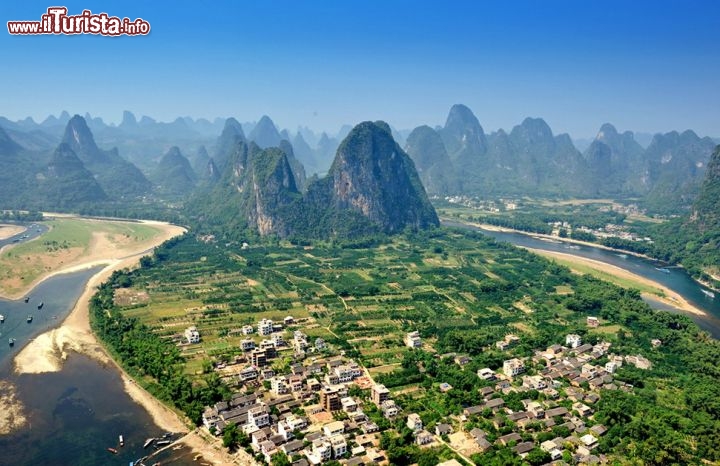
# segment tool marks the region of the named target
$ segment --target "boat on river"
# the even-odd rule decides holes
[[[39,310],[43,308],[44,304],[45,303],[41,301],[38,305],[37,308]]]
[[[1,314],[0,315],[0,323],[4,323],[5,319],[5,316]]]
[[[122,435],[119,435],[119,444],[122,448],[124,445],[124,439]]]
[[[666,268],[662,267],[655,267],[655,269],[661,272],[669,274],[670,272],[670,270]]]
[[[33,316],[32,315],[28,315],[27,318],[27,323],[31,323],[33,319]]]
[[[117,449],[110,447],[109,448],[108,446],[107,451],[113,454],[117,454],[118,453]]]
[[[708,290],[702,289],[700,290],[707,296],[712,299],[716,298],[715,297],[715,293]]]
[[[147,448],[149,446],[155,441],[155,438],[148,438],[143,445],[143,448]]]
[[[9,338],[9,346],[12,347],[13,347],[15,343],[15,339],[13,338]]]
[[[27,303],[28,303],[30,298],[31,297],[27,296],[24,298],[24,302]]]

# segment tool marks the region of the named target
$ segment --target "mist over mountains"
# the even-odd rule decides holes
[[[5,208],[38,208],[75,209],[95,203],[121,203],[139,199],[148,204],[157,201],[185,202],[199,191],[207,192],[226,175],[227,167],[257,167],[248,162],[256,152],[277,147],[292,176],[293,188],[303,199],[318,196],[317,183],[333,174],[342,141],[354,131],[346,124],[336,134],[316,133],[304,126],[294,131],[277,127],[270,117],[264,114],[257,122],[240,122],[234,118],[209,120],[181,117],[166,123],[125,111],[120,125],[108,125],[100,118],[62,113],[37,123],[29,118],[13,122],[0,116],[0,158],[4,167],[0,194]],[[431,197],[464,195],[486,197],[536,196],[541,197],[608,197],[637,200],[654,213],[678,213],[690,207],[697,196],[716,141],[688,130],[654,135],[652,139],[626,131],[620,132],[609,122],[600,127],[595,138],[586,142],[582,153],[568,134],[555,134],[543,118],[527,118],[513,128],[487,133],[470,108],[459,104],[451,107],[442,127],[423,125],[411,130],[398,130],[386,124],[380,125],[404,154],[408,154],[426,193]]]

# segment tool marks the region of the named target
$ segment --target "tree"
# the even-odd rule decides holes
[[[278,451],[278,452],[272,455],[271,458],[271,465],[274,466],[291,466],[292,463],[290,461],[286,454],[282,452]]]
[[[240,443],[240,432],[238,429],[237,424],[232,423],[225,426],[225,429],[223,429],[223,446],[232,450],[236,449]],[[244,436],[247,437],[247,434]]]

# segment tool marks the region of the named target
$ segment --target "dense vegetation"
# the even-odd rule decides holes
[[[203,370],[215,361],[226,361],[239,354],[237,328],[265,317],[279,319],[288,314],[318,324],[302,328],[311,338],[320,337],[368,367],[376,380],[401,393],[394,398],[408,412],[418,412],[428,428],[481,399],[477,389],[484,385],[474,372],[481,367],[498,368],[510,355],[530,357],[535,349],[562,342],[566,333],[580,333],[587,342],[611,341],[613,353],[645,355],[653,361],[652,369],[645,371],[623,366],[615,378],[635,386],[634,392],[604,391],[593,420],[610,428],[600,444],[600,452],[649,464],[698,463],[700,458],[720,461],[716,446],[720,440],[720,371],[720,345],[683,316],[655,312],[640,300],[638,291],[622,289],[589,277],[573,275],[566,269],[512,246],[495,243],[479,233],[445,229],[402,236],[375,247],[352,249],[315,243],[311,249],[266,243],[242,250],[239,245],[203,243],[187,236],[165,244],[135,272],[115,274],[93,300],[93,326],[114,353],[162,399],[170,400],[196,420],[202,405],[227,394],[217,378]],[[371,410],[369,414],[383,428],[396,427],[382,439],[394,464],[431,463],[443,454],[422,452],[412,445],[401,422],[394,426]],[[184,329],[190,322],[201,330],[204,352],[179,350],[168,337]],[[520,459],[507,448],[496,448],[475,459],[479,464],[520,464]],[[116,288],[149,293],[150,303],[119,306],[111,299]],[[436,352],[412,351],[402,346],[403,333],[415,329]],[[522,340],[507,353],[496,350],[493,343],[508,333],[518,334]],[[471,418],[463,428],[482,427],[491,437],[505,434],[480,418]],[[445,352],[468,354],[471,362],[461,369]],[[594,330],[584,326],[586,315],[599,316],[606,324]],[[507,396],[506,405],[517,407],[521,397]],[[455,387],[445,394],[437,389],[441,381]],[[542,438],[562,432],[527,431]],[[541,462],[545,457],[536,451],[528,462]],[[650,339],[662,339],[662,347],[653,350]]]
[[[178,350],[153,333],[137,319],[125,317],[114,304],[113,290],[121,283],[125,282],[128,276],[121,272],[115,272],[107,282],[100,286],[90,303],[92,329],[109,349],[111,353],[135,379],[141,381],[147,390],[161,400],[181,410],[196,424],[200,422],[204,407],[228,396],[229,392],[214,373],[206,376],[201,383],[195,383],[183,373],[183,361]]]

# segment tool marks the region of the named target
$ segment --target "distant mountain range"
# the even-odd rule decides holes
[[[443,128],[434,129],[424,126],[416,128],[409,136],[405,148],[417,165],[422,180],[431,195],[532,196],[643,198],[647,206],[657,212],[673,212],[683,205],[688,206],[696,195],[706,166],[716,144],[710,137],[701,138],[691,131],[656,134],[645,149],[630,131],[619,133],[611,124],[605,124],[583,153],[577,150],[567,134],[555,135],[543,119],[527,118],[508,134],[503,129],[487,135],[472,111],[464,105],[453,105]]]
[[[104,195],[105,202],[117,202],[144,197],[186,201],[196,189],[205,189],[222,178],[240,143],[260,149],[279,148],[287,160],[298,192],[305,193],[312,184],[331,171],[341,142],[353,129],[344,125],[336,135],[318,134],[303,126],[294,131],[280,130],[267,115],[254,122],[239,123],[235,118],[213,120],[180,118],[166,124],[145,116],[139,119],[126,110],[119,126],[107,125],[100,118],[62,113],[37,123],[30,119],[13,121],[0,117],[0,157],[6,169],[2,177],[7,182],[0,190],[1,198],[7,206],[41,205],[59,208],[70,208],[82,200],[86,202],[99,192],[89,184],[78,184],[88,193],[52,204],[54,198],[37,192],[37,188],[53,184],[56,195],[63,197],[58,185],[67,182],[52,173],[70,173],[57,168],[59,164],[73,165],[67,149],[58,151],[60,143],[66,144],[96,181]],[[487,134],[471,110],[463,105],[453,105],[443,127],[420,126],[411,131],[400,131],[390,128],[390,134],[412,159],[426,191],[430,196],[475,195],[484,197],[517,196],[635,198],[656,213],[675,213],[689,207],[696,197],[715,141],[690,131],[658,134],[649,139],[627,131],[620,133],[610,124],[602,125],[595,138],[584,143],[584,149],[581,153],[567,134],[555,135],[545,121],[539,118],[527,118],[508,132],[500,130]],[[82,171],[75,170],[72,180],[77,184]],[[48,171],[51,158],[54,169]],[[115,148],[106,151],[98,146]]]

